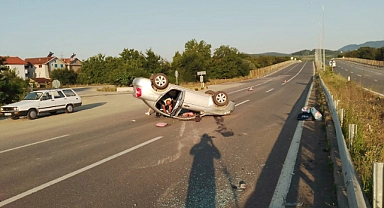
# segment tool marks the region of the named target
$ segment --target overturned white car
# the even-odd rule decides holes
[[[184,120],[193,119],[199,120],[201,116],[212,115],[216,115],[220,116],[227,115],[234,111],[235,107],[235,103],[229,100],[227,93],[220,91],[215,92],[210,90],[206,91],[205,93],[193,90],[176,85],[170,84],[165,74],[160,73],[154,75],[149,78],[135,78],[133,81],[133,96],[142,100],[147,105],[154,110],[157,114]],[[164,109],[165,100],[171,100],[172,109],[169,111],[162,110]]]

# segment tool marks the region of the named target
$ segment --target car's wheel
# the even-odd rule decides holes
[[[12,120],[16,120],[19,119],[19,116],[12,116],[11,118]]]
[[[219,91],[215,93],[213,97],[213,102],[218,106],[226,106],[229,102],[228,96],[225,92],[221,91]]]
[[[161,73],[157,73],[159,74],[155,74],[152,79],[152,84],[153,84],[155,88],[159,89],[163,89],[167,88],[169,83],[168,79],[165,74]]]
[[[207,94],[212,95],[212,96],[216,93],[212,90],[208,90],[204,93]]]
[[[32,120],[37,118],[37,111],[34,109],[30,109],[27,114],[28,119]]]
[[[74,108],[72,104],[68,104],[66,107],[66,111],[67,113],[71,113],[74,112]]]

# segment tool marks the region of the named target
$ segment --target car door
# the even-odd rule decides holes
[[[171,116],[178,116],[178,115],[181,110],[183,106],[184,97],[185,93],[185,91],[179,91],[179,93],[176,99],[176,101],[173,107],[173,112],[172,110]]]
[[[52,96],[51,92],[44,92],[40,99],[39,106],[39,112],[47,112],[51,111],[55,109],[55,101],[53,97]]]
[[[67,101],[67,99],[64,94],[61,90],[53,90],[52,92],[54,100],[55,100],[55,109],[60,110],[61,110],[65,109]]]

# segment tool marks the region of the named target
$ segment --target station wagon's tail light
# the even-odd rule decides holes
[[[142,93],[142,92],[141,88],[136,88],[135,91],[135,97],[138,97],[136,98],[141,97]]]

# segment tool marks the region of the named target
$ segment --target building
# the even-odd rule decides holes
[[[5,59],[4,65],[10,69],[10,70],[14,70],[17,76],[18,76],[22,79],[25,80],[27,79],[29,74],[28,73],[27,66],[28,68],[28,63],[20,58],[16,56],[10,57],[12,56],[3,57],[5,56],[1,57],[0,57]]]
[[[64,62],[65,62],[66,68],[69,70],[74,70],[76,72],[80,69],[82,65],[81,61],[77,58],[62,58],[64,59],[60,59]]]
[[[50,74],[53,70],[57,69],[66,68],[66,66],[65,62],[53,56],[49,56],[51,57],[30,58],[26,58],[25,60],[28,64],[27,71],[28,69],[29,78],[44,78],[48,79],[50,78]]]
[[[76,54],[74,53],[73,53],[70,58],[62,58],[61,60],[66,63],[66,68],[69,70],[74,70],[76,72],[80,69],[82,65],[81,61],[77,58],[75,58]]]

